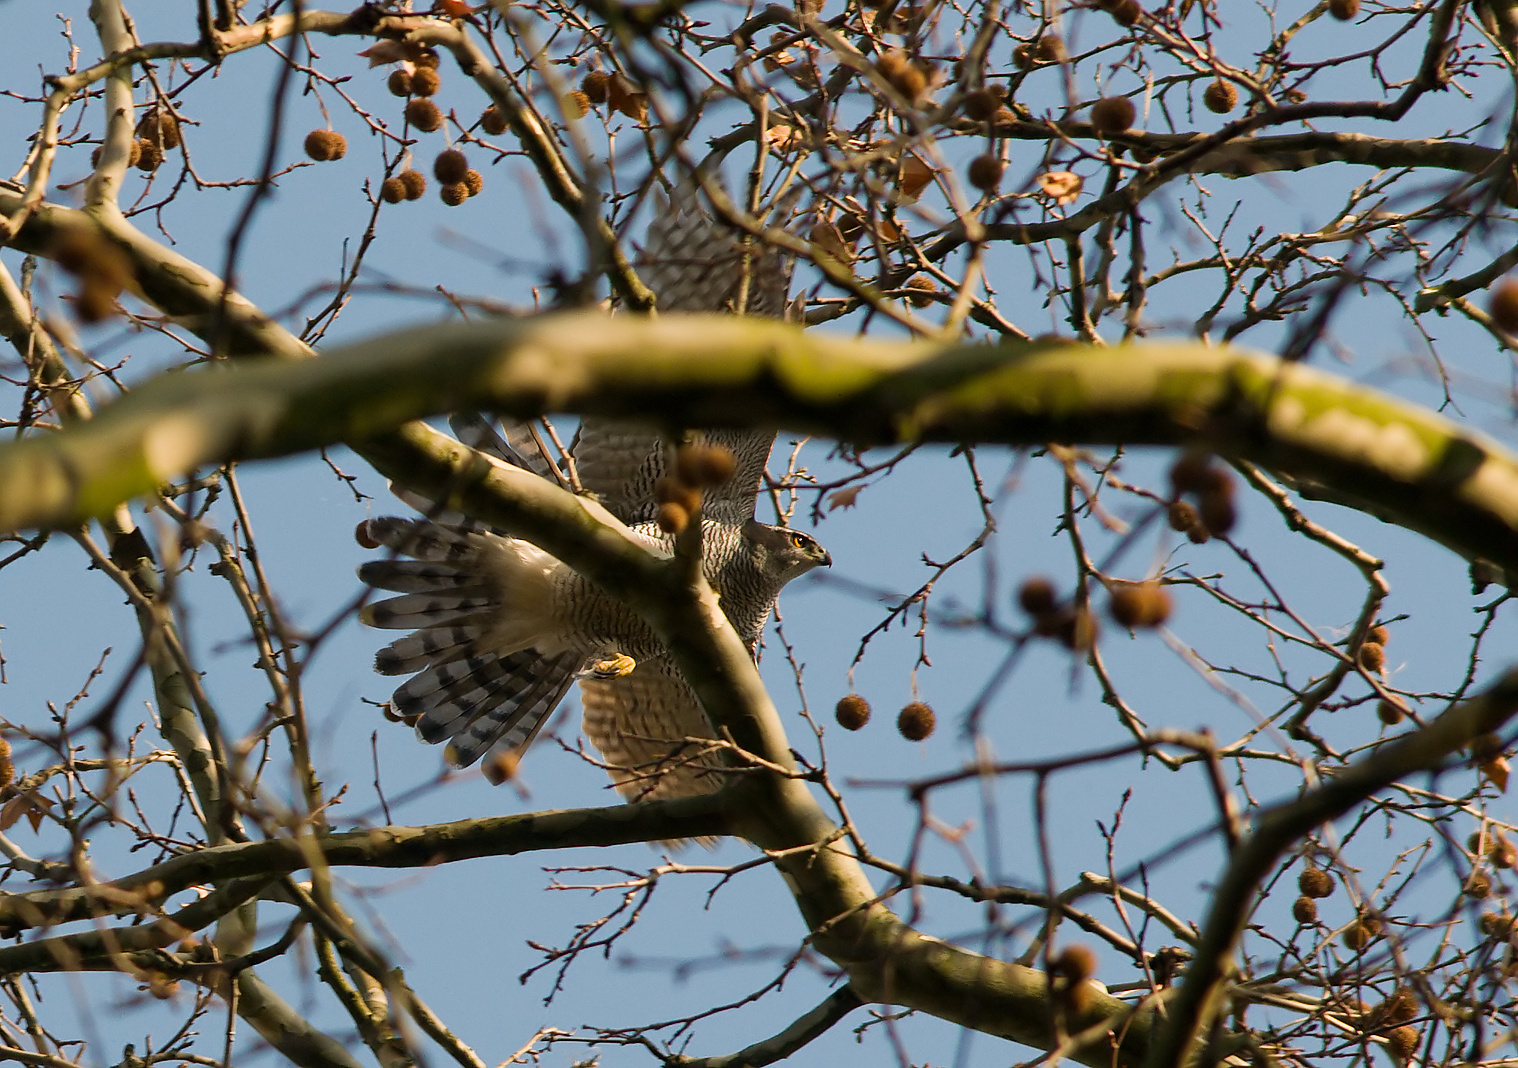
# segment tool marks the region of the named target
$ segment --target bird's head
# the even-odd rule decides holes
[[[764,524],[754,521],[746,525],[745,536],[759,552],[762,569],[782,585],[818,566],[831,566],[831,556],[814,537],[804,532],[786,527]]]

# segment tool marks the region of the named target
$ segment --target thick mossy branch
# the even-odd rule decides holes
[[[460,408],[485,407],[513,416],[573,412],[658,418],[672,425],[773,425],[868,446],[908,441],[1043,443],[1199,444],[1259,465],[1431,537],[1469,557],[1489,559],[1518,573],[1518,458],[1493,442],[1425,409],[1317,370],[1224,348],[1177,342],[1097,349],[1079,345],[896,343],[831,337],[778,323],[700,316],[647,319],[576,313],[521,320],[423,327],[332,350],[315,361],[256,362],[163,376],[104,410],[90,424],[0,447],[0,529],[73,525],[208,463],[292,454],[329,444],[375,437],[409,420]]]

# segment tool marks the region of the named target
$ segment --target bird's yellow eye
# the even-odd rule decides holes
[[[798,533],[792,533],[791,540],[794,547],[799,548],[805,547],[806,539],[805,535]]]

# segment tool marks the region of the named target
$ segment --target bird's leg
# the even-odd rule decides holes
[[[615,653],[608,656],[589,661],[581,671],[582,676],[605,680],[623,677],[635,670],[638,661],[625,654]]]

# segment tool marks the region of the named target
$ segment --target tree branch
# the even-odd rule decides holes
[[[824,1034],[856,1008],[865,1003],[847,984],[833,993],[821,1003],[775,1035],[755,1043],[733,1054],[699,1058],[676,1055],[667,1057],[664,1063],[671,1068],[759,1068],[787,1058]]]
[[[1060,344],[880,342],[802,333],[791,325],[720,317],[608,318],[600,313],[575,313],[512,321],[429,326],[350,345],[295,367],[269,363],[163,376],[104,410],[89,425],[0,447],[0,529],[72,525],[207,463],[284,455],[347,440],[366,452],[383,447],[397,461],[433,432],[418,429],[409,445],[380,437],[403,422],[446,411],[485,406],[519,418],[559,412],[649,417],[683,426],[778,426],[867,445],[912,441],[1034,443],[1061,441],[1204,445],[1311,486],[1333,486],[1338,499],[1434,538],[1465,556],[1491,560],[1518,574],[1518,458],[1498,444],[1425,409],[1308,367],[1202,344],[1161,343],[1098,349]]]
[[[27,928],[115,913],[140,911],[188,888],[215,881],[291,873],[309,868],[316,859],[329,866],[408,868],[545,849],[597,846],[731,834],[725,800],[712,794],[698,797],[625,805],[513,815],[415,827],[393,826],[315,836],[218,845],[179,855],[124,878],[93,886],[0,895],[0,929],[11,935]]]
[[[1182,1068],[1198,1036],[1215,1014],[1227,1010],[1220,1000],[1237,942],[1251,916],[1256,892],[1282,854],[1315,828],[1332,820],[1407,775],[1436,768],[1479,735],[1500,730],[1518,711],[1518,671],[1509,671],[1482,694],[1448,710],[1421,729],[1398,736],[1293,801],[1268,808],[1256,817],[1255,830],[1234,849],[1211,902],[1194,958],[1168,1010],[1168,1021],[1157,1037],[1150,1068]]]

